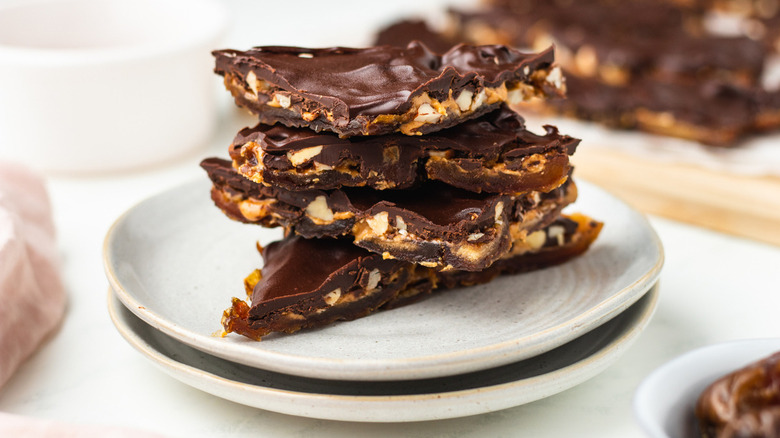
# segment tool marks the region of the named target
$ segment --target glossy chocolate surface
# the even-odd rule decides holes
[[[264,263],[261,280],[255,285],[251,300],[251,306],[240,300],[234,299],[232,307],[226,311],[223,323],[226,332],[234,332],[258,340],[272,332],[294,332],[304,328],[323,326],[339,320],[350,320],[364,316],[378,309],[399,307],[418,300],[435,290],[485,283],[500,275],[524,272],[559,264],[583,253],[598,236],[601,224],[583,216],[559,217],[551,224],[566,229],[563,240],[548,239],[542,247],[532,252],[500,260],[487,269],[477,272],[449,271],[443,272],[400,261],[388,260],[341,240],[306,239],[296,236],[290,236],[267,246],[262,252]],[[325,301],[335,289],[341,290],[340,296],[351,293],[350,299]],[[319,266],[311,268],[312,263]]]
[[[406,47],[380,46],[362,49],[341,47],[318,49],[291,47],[258,47],[247,51],[223,50],[213,52],[216,59],[216,73],[245,81],[250,73],[270,86],[290,94],[294,111],[279,111],[264,104],[267,100],[254,104],[233,89],[238,104],[258,113],[262,123],[279,122],[289,126],[305,126],[318,131],[322,129],[331,130],[343,136],[389,133],[398,129],[393,123],[374,119],[378,116],[402,116],[412,108],[414,98],[425,94],[441,102],[460,95],[463,90],[475,92],[484,88],[522,83],[537,84],[534,72],[550,68],[553,61],[552,48],[530,55],[502,45],[459,45],[442,54],[436,54],[420,42],[412,42]],[[459,123],[459,118],[446,118],[446,122],[426,125],[426,130],[436,130]],[[477,117],[498,105],[484,105],[468,114],[463,119]],[[316,114],[311,120],[305,120],[304,111]],[[260,89],[260,95],[268,92]],[[545,83],[542,77],[540,87]]]
[[[254,316],[268,313],[276,307],[282,307],[299,302],[301,298],[313,294],[324,295],[336,289],[346,292],[359,285],[364,274],[377,270],[383,277],[399,269],[403,263],[396,260],[385,260],[379,255],[370,253],[343,240],[332,240],[306,239],[295,237],[271,243],[263,251],[264,265],[262,271],[263,279],[255,287],[252,296],[252,302],[256,303],[251,314]],[[261,304],[273,301],[273,307]],[[324,252],[323,257],[316,256]]]

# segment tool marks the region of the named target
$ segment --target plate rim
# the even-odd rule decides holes
[[[240,382],[199,369],[195,366],[177,361],[149,344],[145,339],[120,320],[119,312],[124,310],[147,326],[179,344],[190,347],[147,323],[122,303],[113,289],[108,288],[107,305],[112,323],[126,342],[163,372],[178,381],[214,396],[251,407],[291,415],[328,420],[366,422],[399,422],[439,420],[477,415],[507,409],[540,400],[575,387],[598,375],[619,359],[634,343],[648,326],[658,308],[660,282],[656,282],[644,296],[649,300],[631,324],[615,335],[596,351],[584,358],[547,373],[499,384],[452,391],[405,395],[346,395],[319,393],[307,393],[285,389],[278,389]],[[544,388],[530,397],[527,388],[536,384]],[[230,397],[224,391],[233,391],[242,396]],[[221,361],[229,360],[203,352],[208,356]],[[403,403],[414,404],[406,409],[401,409]],[[513,392],[521,392],[521,397],[511,397]],[[425,403],[425,409],[419,409],[419,403]],[[556,348],[566,348],[565,344]]]
[[[620,204],[629,212],[635,215],[652,238],[653,248],[658,254],[654,264],[644,274],[609,297],[586,311],[567,321],[539,332],[534,335],[558,332],[567,336],[556,336],[554,341],[550,341],[525,349],[523,354],[512,354],[518,350],[516,340],[510,340],[470,349],[468,358],[462,358],[463,351],[452,352],[394,360],[390,359],[364,359],[359,361],[360,367],[344,368],[349,362],[336,358],[316,358],[317,367],[312,367],[312,359],[304,355],[258,349],[253,349],[251,357],[240,354],[246,349],[242,347],[220,350],[219,336],[208,336],[194,332],[168,320],[142,305],[122,284],[112,267],[110,247],[118,228],[135,209],[154,198],[180,190],[188,190],[194,185],[204,183],[200,178],[165,190],[140,201],[124,212],[116,219],[107,232],[103,244],[103,262],[105,274],[111,287],[125,306],[147,323],[165,332],[178,340],[207,353],[257,368],[316,378],[354,380],[400,380],[406,378],[424,378],[450,375],[487,368],[534,356],[564,344],[610,320],[636,302],[658,281],[665,259],[663,244],[645,214],[635,209],[618,197],[597,185],[578,178],[577,186],[585,186]],[[447,358],[451,358],[444,366],[440,361]],[[593,319],[592,314],[600,315]],[[577,330],[566,330],[573,327]]]

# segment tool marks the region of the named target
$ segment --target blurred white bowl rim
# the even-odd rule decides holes
[[[0,3],[0,159],[19,160],[39,169],[60,172],[107,172],[120,169],[129,169],[171,160],[208,143],[216,123],[215,98],[217,76],[212,73],[211,49],[217,49],[227,26],[228,13],[221,4],[213,0],[25,0]]]

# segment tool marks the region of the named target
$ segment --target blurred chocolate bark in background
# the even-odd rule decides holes
[[[556,62],[563,67],[569,82],[567,98],[536,102],[518,109],[553,113],[601,123],[614,128],[633,129],[692,140],[705,144],[724,147],[736,146],[744,138],[757,133],[775,130],[780,126],[780,93],[763,89],[761,83],[769,50],[775,46],[770,33],[780,33],[771,23],[780,20],[775,1],[751,2],[751,7],[736,5],[746,2],[706,1],[616,1],[604,0],[535,2],[528,0],[493,0],[472,11],[449,10],[449,24],[443,29],[433,29],[420,19],[392,24],[378,33],[376,43],[402,46],[417,38],[438,49],[459,42],[486,44],[505,44],[536,50],[555,45]],[[744,35],[725,36],[711,30],[712,15],[741,10],[739,17]]]

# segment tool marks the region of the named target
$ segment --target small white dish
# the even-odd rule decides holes
[[[575,386],[600,373],[619,358],[633,343],[648,324],[657,304],[658,292],[655,286],[649,293],[622,313],[596,329],[564,345],[537,357],[491,369],[456,376],[412,381],[358,382],[312,379],[256,369],[215,357],[181,343],[142,321],[116,299],[113,293],[109,293],[109,313],[120,334],[136,349],[166,373],[179,381],[216,396],[253,407],[293,415],[333,420],[371,422],[400,422],[445,419],[486,413],[517,406],[547,397]]]
[[[220,338],[220,316],[233,296],[244,297],[243,278],[262,264],[254,244],[258,239],[264,244],[280,237],[282,232],[230,221],[212,203],[209,197],[210,181],[204,179],[163,193],[138,204],[117,220],[105,239],[104,260],[107,277],[120,300],[144,321],[182,342],[222,358],[259,368],[309,377],[345,380],[402,380],[445,376],[490,368],[532,357],[571,341],[616,316],[646,293],[658,278],[664,257],[659,239],[642,215],[607,193],[583,181],[578,182],[580,196],[574,208],[606,223],[601,235],[584,255],[562,265],[535,272],[499,278],[488,284],[440,292],[416,304],[376,313],[368,317],[289,335],[271,335],[259,343],[234,334]]]
[[[698,438],[694,408],[700,394],[711,384],[718,379],[751,363],[780,351],[780,338],[734,341],[703,347],[684,354],[663,365],[651,373],[638,387],[634,399],[634,412],[637,420],[647,435],[653,438]]]
[[[227,25],[227,9],[213,0],[34,0],[3,2],[0,8],[0,158],[23,162],[37,169],[62,173],[92,173],[134,168],[173,159],[208,144],[216,122],[216,78],[212,71],[211,50],[215,49]]]

